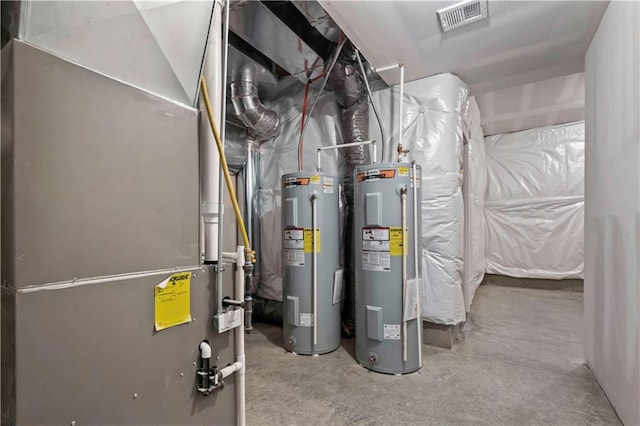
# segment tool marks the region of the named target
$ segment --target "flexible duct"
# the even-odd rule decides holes
[[[339,109],[339,116],[341,125],[343,144],[368,140],[369,124],[369,109],[364,78],[357,63],[356,51],[349,42],[342,50],[338,59],[329,77],[330,83],[334,90]],[[353,239],[353,174],[356,167],[370,162],[369,150],[367,146],[358,146],[344,149],[345,171],[343,181],[345,200],[345,238],[344,242],[345,252],[345,259],[352,259],[354,254]],[[352,262],[345,262],[345,294],[342,317],[344,330],[348,334],[352,334],[355,327],[355,273]]]

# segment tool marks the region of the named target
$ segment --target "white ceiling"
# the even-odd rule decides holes
[[[569,122],[584,120],[585,110],[585,78],[584,71],[566,76],[558,77],[485,93],[476,96],[481,113],[481,124],[485,135],[499,134]]]
[[[409,81],[444,72],[453,72],[469,85],[472,93],[478,97],[487,133],[495,133],[497,129],[520,130],[531,124],[542,122],[548,123],[549,119],[563,120],[563,107],[573,108],[574,92],[570,97],[571,101],[557,101],[551,88],[562,88],[565,84],[554,78],[572,75],[584,71],[584,56],[608,3],[595,1],[488,1],[489,18],[445,33],[441,29],[435,11],[457,1],[341,1],[319,0],[323,7],[374,67],[398,63],[405,64],[405,79]],[[399,78],[397,71],[381,72],[381,77],[389,84],[398,84]],[[547,108],[555,105],[556,111],[546,115],[546,120],[532,118],[543,114],[542,110],[530,112],[536,108]],[[506,105],[515,105],[526,114],[521,117],[507,114],[517,112],[508,109]],[[526,107],[529,97],[532,101],[546,99],[549,103]],[[566,81],[570,90],[576,78]],[[483,104],[490,111],[482,111]]]
[[[400,62],[404,64],[407,81],[445,72],[452,72],[464,80],[475,94],[574,73],[584,71],[584,55],[608,3],[588,1],[550,2],[490,1],[488,5],[489,18],[446,33],[442,33],[435,11],[456,1],[338,1],[320,0],[321,4],[373,66],[377,67]],[[398,83],[397,72],[390,71],[380,74],[389,85]]]

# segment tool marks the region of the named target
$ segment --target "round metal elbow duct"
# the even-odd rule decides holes
[[[270,140],[278,134],[280,125],[280,121],[278,115],[272,110],[266,107],[260,100],[258,96],[258,85],[252,81],[240,80],[231,83],[231,99],[237,116],[248,129],[255,140],[262,141]]]

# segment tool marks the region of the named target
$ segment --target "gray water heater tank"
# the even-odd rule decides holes
[[[283,301],[284,313],[283,317],[284,347],[288,350],[300,354],[316,355],[331,352],[340,346],[340,303],[342,295],[342,271],[339,264],[339,191],[337,178],[320,172],[308,173],[301,172],[282,176],[282,217]]]
[[[354,182],[354,213],[356,288],[356,359],[363,367],[382,373],[399,374],[410,373],[422,367],[421,335],[422,331],[420,303],[421,284],[420,275],[421,195],[420,187],[421,175],[419,166],[412,163],[380,163],[357,167]]]

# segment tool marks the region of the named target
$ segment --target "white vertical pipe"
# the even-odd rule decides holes
[[[399,128],[399,146],[403,146],[404,150],[403,141],[403,111],[404,89],[404,79],[405,81],[404,72],[404,65],[399,63],[400,73],[400,95],[399,116],[399,120],[398,124]]]
[[[200,98],[200,131],[201,177],[201,214],[203,223],[202,236],[204,244],[204,259],[205,263],[218,261],[219,252],[218,247],[219,216],[220,160],[216,145],[210,126],[203,99]],[[222,76],[223,72],[222,65],[223,50],[222,35],[222,0],[216,0],[214,3],[207,48],[203,66],[203,76],[208,86],[214,89],[210,92],[214,119],[216,126],[220,126],[222,122],[223,86]]]
[[[240,363],[242,367],[237,371],[236,388],[237,414],[237,424],[240,426],[245,426],[246,422],[246,407],[245,378],[246,368],[245,345],[244,318],[244,311],[241,314],[241,324],[234,329],[235,335],[234,339],[235,343],[236,361]],[[244,299],[244,289],[245,285],[244,276],[244,247],[238,245],[236,255],[236,273],[234,287],[235,299],[240,301]]]
[[[422,237],[418,233],[418,217],[421,200],[418,200],[417,191],[418,184],[419,182],[417,172],[416,162],[414,160],[412,163],[413,189],[413,219],[414,251],[414,278],[418,279],[416,285],[417,312],[416,323],[418,342],[418,353],[419,367],[422,368],[422,318],[421,311],[422,307],[421,292],[421,288],[422,279],[418,276],[419,266],[419,257],[418,253],[419,245],[418,240]]]
[[[317,326],[318,322],[317,311],[318,303],[317,260],[317,240],[316,236],[317,220],[317,194],[314,192],[311,198],[312,204],[312,256],[313,292],[313,332],[314,350],[317,343]]]
[[[372,164],[378,163],[377,162],[377,151],[376,140],[372,141],[373,155],[373,159]]]
[[[222,45],[223,45],[222,78],[222,98],[221,117],[226,117],[227,68],[228,58],[228,43],[229,21],[229,2],[226,0],[224,9],[225,13],[225,20]],[[218,217],[219,223],[224,223],[224,183],[222,167],[219,167],[218,176],[218,200],[219,210]],[[216,285],[217,313],[219,314],[223,312],[222,299],[223,277],[222,268],[217,268],[216,275]],[[221,259],[222,255],[224,236],[223,227],[218,227],[217,246],[217,258]],[[220,124],[220,135],[223,152],[224,151],[226,134],[226,118]]]
[[[406,192],[407,190],[406,185],[401,191],[401,202],[402,218],[401,222],[402,242],[403,240],[402,249],[402,311],[402,339],[403,361],[407,362],[407,322],[405,316],[406,295],[407,279],[407,242],[405,230],[406,228],[406,203],[407,197]]]

